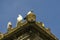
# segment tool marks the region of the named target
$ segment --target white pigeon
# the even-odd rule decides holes
[[[23,17],[19,14],[17,18],[18,23],[19,22],[23,20]]]
[[[11,26],[12,24],[13,23],[9,22],[8,21],[7,28],[10,28],[10,24]]]
[[[32,13],[30,10],[27,14],[28,15]]]

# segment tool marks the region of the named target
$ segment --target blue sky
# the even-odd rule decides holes
[[[41,21],[46,25],[44,26],[50,28],[52,33],[57,37],[60,38],[60,0],[0,0],[0,32],[5,33],[7,30],[7,24],[10,20],[12,22],[13,26],[13,28],[16,24],[16,20],[18,16],[18,14],[21,14],[24,18],[26,16],[27,12],[31,10],[32,9],[36,15],[37,17],[37,21]]]

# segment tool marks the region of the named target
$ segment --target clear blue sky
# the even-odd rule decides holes
[[[44,22],[45,26],[46,27],[50,28],[52,33],[57,37],[60,38],[60,0],[0,0],[0,32],[5,33],[7,30],[7,25],[8,21],[11,21],[13,25],[13,28],[16,24],[16,19],[19,13],[20,14],[24,17],[26,16],[27,12],[31,10],[32,8],[37,17],[37,21],[41,21]]]

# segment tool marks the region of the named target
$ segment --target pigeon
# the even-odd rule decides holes
[[[7,27],[8,28],[12,27],[12,23],[10,22],[8,22]]]
[[[30,11],[26,14],[28,15],[32,13],[32,11]]]
[[[18,23],[19,22],[23,20],[23,17],[19,14],[17,18]]]

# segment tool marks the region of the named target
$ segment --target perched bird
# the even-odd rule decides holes
[[[23,20],[23,17],[19,14],[17,18],[18,23],[19,22]]]
[[[32,13],[34,11],[30,11],[26,14],[28,15]],[[26,18],[25,16],[24,21]]]
[[[12,28],[12,24],[13,23],[9,22],[8,21],[7,28]]]
[[[30,11],[26,14],[28,15],[32,13],[34,11]]]

